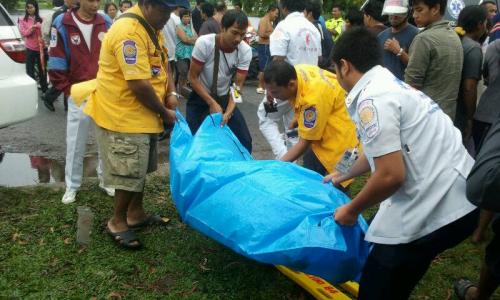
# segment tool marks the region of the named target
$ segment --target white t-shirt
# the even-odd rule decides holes
[[[293,65],[303,64],[318,65],[318,57],[322,55],[321,42],[321,37],[319,32],[315,26],[309,21],[305,17],[302,12],[293,12],[278,24],[270,37],[270,50],[271,56],[286,56],[286,61]]]
[[[401,150],[406,170],[406,180],[397,192],[381,203],[379,210],[370,225],[365,240],[382,244],[393,244],[408,243],[424,236],[464,216],[476,208],[466,198],[465,189],[467,177],[473,165],[474,161],[462,144],[461,134],[453,125],[452,121],[432,99],[398,79],[388,70],[380,66],[376,66],[366,73],[357,83],[346,98],[346,103],[350,115],[356,125],[364,152],[370,164],[372,172],[375,171],[374,158]]]
[[[87,46],[88,46],[89,52],[91,48],[91,39],[93,27],[93,24],[89,24],[81,22],[73,12],[72,14],[73,20],[74,20],[82,34]],[[76,35],[75,38],[77,38]],[[80,42],[79,40],[78,43]]]
[[[243,41],[238,46],[237,50],[230,53],[226,53],[220,50],[219,68],[217,86],[218,95],[223,96],[228,94],[233,74],[231,74],[231,70],[234,69],[238,72],[247,72],[249,68],[252,57],[251,47]],[[204,66],[200,75],[200,80],[204,87],[210,92],[212,84],[213,71],[215,55],[215,34],[207,34],[198,38],[195,44],[192,54],[192,62],[200,64]]]
[[[181,22],[181,20],[179,16],[178,16],[173,12],[172,12],[168,21],[166,25],[164,26],[163,31],[165,38],[165,47],[167,48],[168,52],[169,61],[175,60],[176,42],[176,28]]]

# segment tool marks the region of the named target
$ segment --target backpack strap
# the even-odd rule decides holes
[[[220,47],[219,42],[220,44],[219,38],[220,38],[219,34],[215,34],[214,53],[214,63],[213,76],[211,89],[210,91],[212,95],[212,97],[217,97],[218,95],[217,89],[218,81],[218,77],[220,58]]]

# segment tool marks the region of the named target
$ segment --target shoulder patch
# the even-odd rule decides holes
[[[304,110],[303,117],[303,122],[305,127],[308,128],[313,128],[315,124],[317,118],[317,114],[315,106],[312,106]]]
[[[135,41],[131,40],[125,40],[123,43],[123,53],[124,59],[126,64],[135,64],[137,61],[137,49]]]
[[[379,124],[378,115],[376,108],[373,104],[373,99],[367,99],[362,101],[361,101],[358,107],[358,112],[360,123],[361,130],[364,134],[362,136],[365,142],[369,142],[379,134],[380,128]]]
[[[57,38],[58,33],[56,28],[54,27],[52,27],[51,30],[50,40],[49,47],[52,48],[57,47],[57,42],[58,36]]]

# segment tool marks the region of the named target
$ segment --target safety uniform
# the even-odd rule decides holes
[[[335,75],[316,66],[304,65],[296,65],[295,69],[297,73],[297,95],[293,102],[294,111],[298,121],[298,131],[299,137],[312,143],[311,148],[317,158],[329,174],[334,170],[336,165],[341,159],[347,149],[352,149],[358,146],[358,142],[356,134],[356,129],[346,110],[344,98],[345,91],[340,87]],[[350,183],[346,181],[346,186]]]
[[[74,84],[96,78],[101,43],[112,22],[106,15],[97,14],[91,23],[79,19],[76,8],[56,17],[51,32],[48,68],[51,81],[57,90],[62,91],[65,95],[69,95],[71,86]],[[65,182],[67,191],[76,191],[81,186],[83,171],[83,161],[89,129],[93,124],[91,119],[83,113],[82,107],[77,107],[70,96],[68,103],[66,142],[66,153]],[[89,42],[85,39],[87,35],[83,33],[78,23],[92,26]],[[101,173],[100,162],[97,169],[99,177]]]
[[[114,188],[134,192],[143,192],[146,174],[156,170],[157,166],[157,134],[163,132],[163,124],[159,114],[143,105],[128,86],[127,80],[149,80],[160,102],[166,99],[168,77],[167,70],[167,62],[162,60],[162,53],[167,54],[161,30],[155,33],[161,48],[159,52],[145,29],[136,18],[120,18],[115,22],[103,41],[99,63],[99,69],[96,80],[96,89],[90,96],[84,110],[95,122],[97,126],[97,140],[103,156],[104,174],[104,183]],[[137,5],[126,11],[144,18],[140,9]]]
[[[345,24],[345,22],[343,18],[339,18],[337,19],[333,18],[331,19],[330,19],[325,22],[326,28],[330,31],[334,30],[335,31],[339,34],[333,38],[335,42],[340,36],[344,28]]]
[[[441,252],[456,245],[468,236],[474,229],[477,222],[475,207],[468,202],[465,195],[465,181],[474,163],[462,143],[461,134],[436,103],[423,93],[402,82],[386,69],[376,65],[361,78],[347,96],[346,103],[349,113],[356,124],[365,155],[373,173],[375,170],[374,159],[401,150],[406,171],[405,181],[395,193],[383,201],[366,234],[366,240],[374,243],[374,249],[371,253],[364,270],[361,281],[360,300],[370,295],[378,299],[402,299],[407,297],[416,283],[423,276],[433,258]]]
[[[279,23],[273,32],[270,37],[270,50],[271,56],[285,56],[287,62],[293,65],[301,64],[318,65],[318,59],[322,54],[320,33],[313,24],[306,19],[302,12],[292,12],[284,20]],[[265,138],[271,146],[273,153],[277,159],[281,158],[288,150],[284,137],[280,132],[280,123],[283,122],[285,128],[289,127],[290,123],[294,121],[294,115],[293,110],[288,101],[278,100],[277,108],[278,112],[269,113],[265,113],[264,104],[267,100],[265,96],[258,109],[259,127]],[[290,146],[297,143],[295,139]]]

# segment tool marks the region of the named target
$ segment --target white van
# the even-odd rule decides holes
[[[36,114],[38,103],[38,96],[37,83],[30,77],[26,73],[26,65],[25,67],[26,55],[25,46],[16,24],[12,20],[5,8],[0,3],[0,128],[30,119]]]

